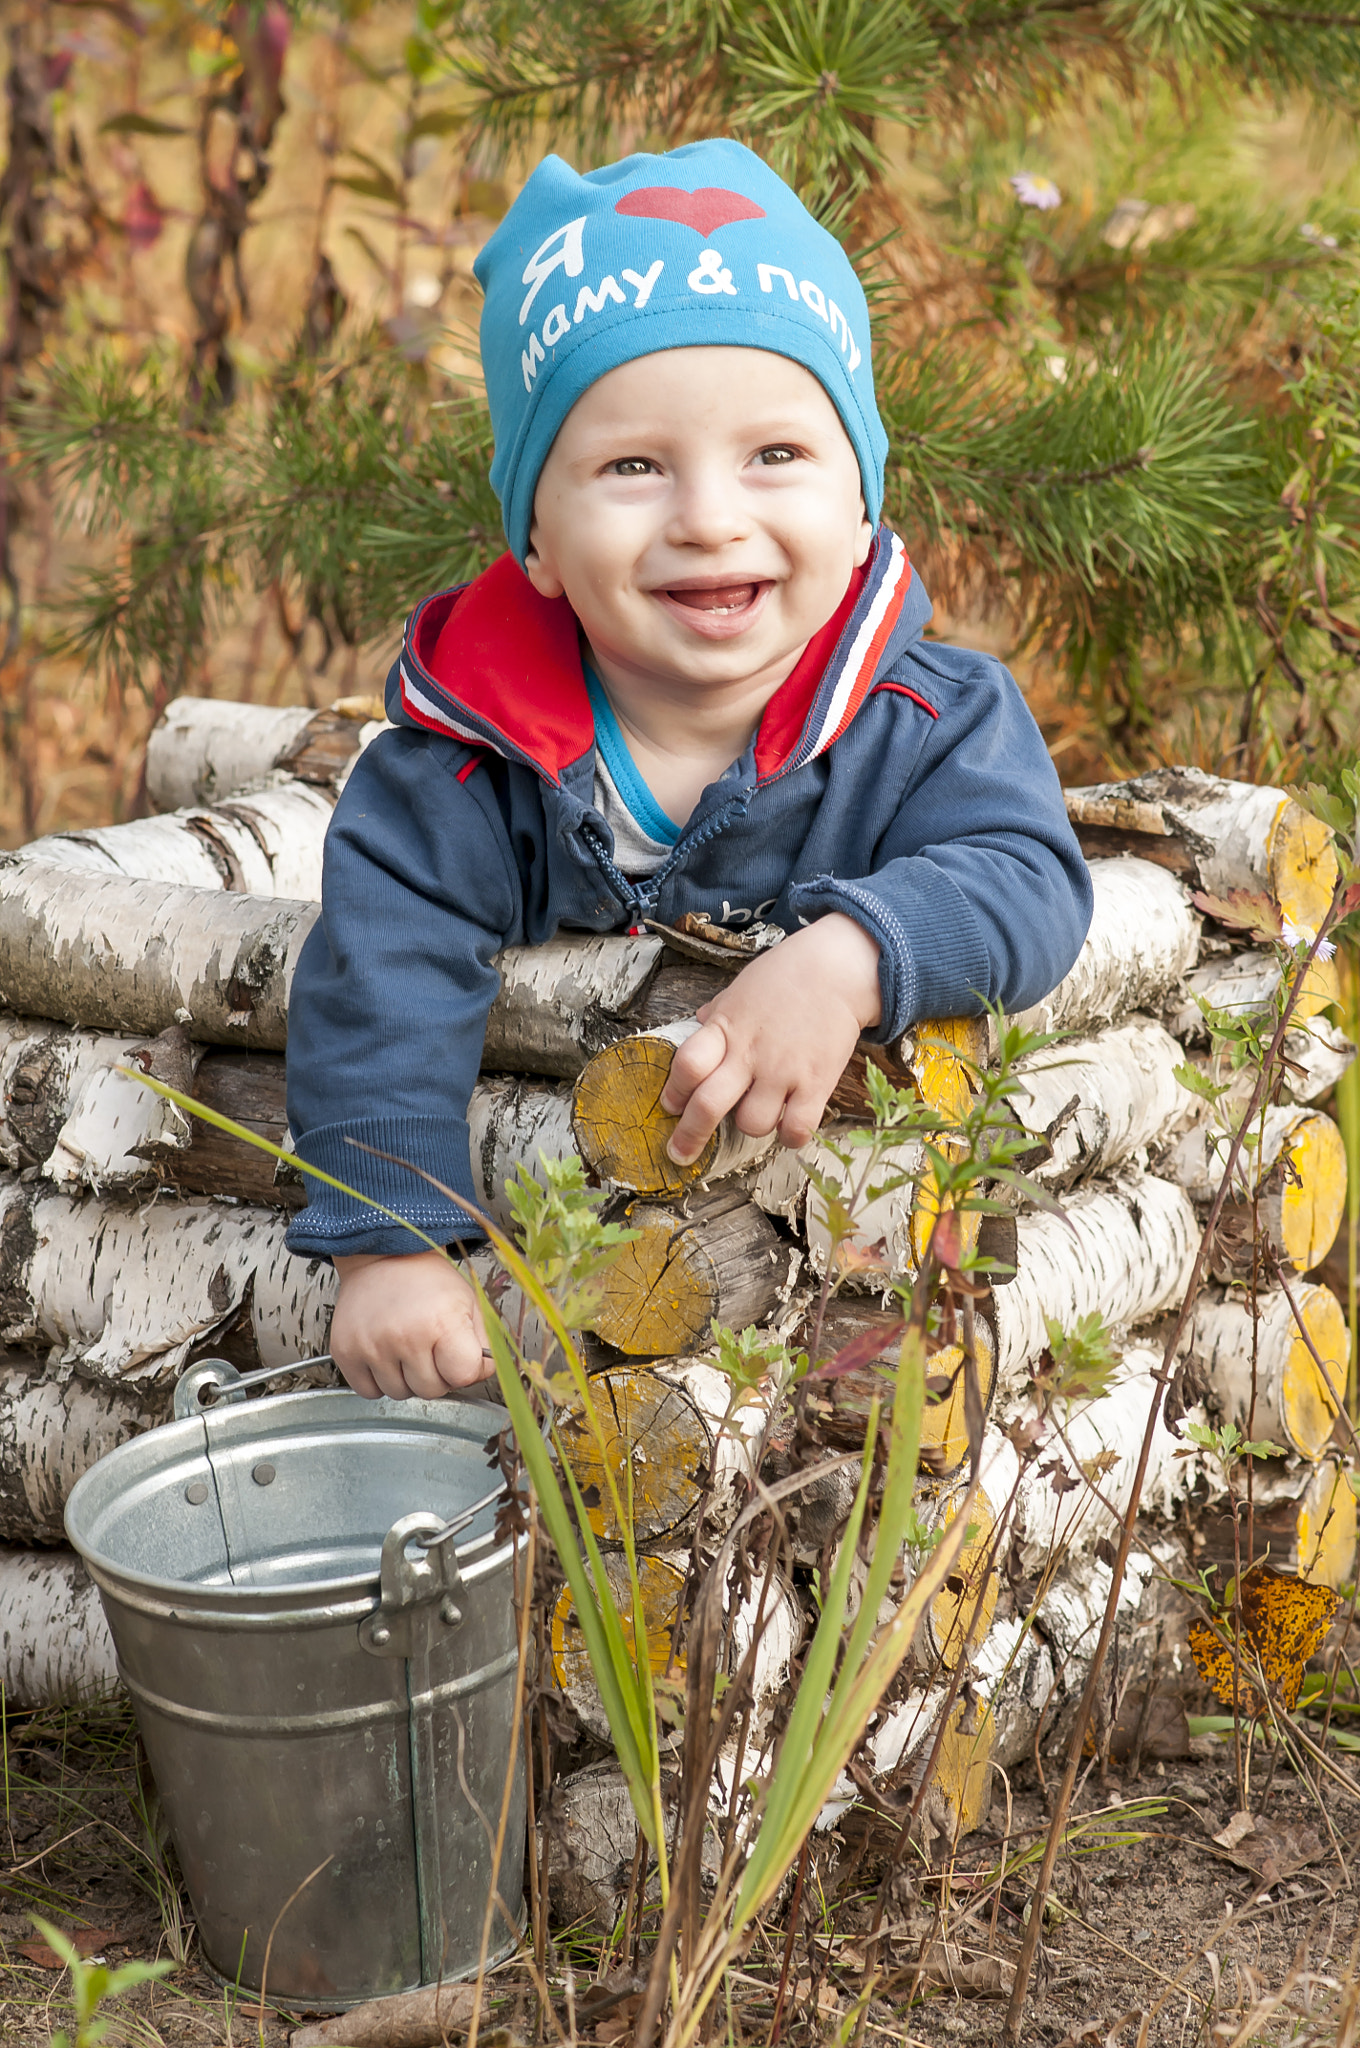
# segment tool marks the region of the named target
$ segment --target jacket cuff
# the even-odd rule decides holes
[[[303,1255],[413,1254],[429,1248],[401,1220],[441,1245],[481,1242],[485,1235],[470,1170],[468,1125],[466,1118],[408,1115],[362,1119],[317,1127],[296,1141],[296,1158],[327,1173],[357,1192],[348,1195],[304,1173],[309,1203],[291,1221],[285,1237],[289,1251]],[[472,1214],[410,1169],[417,1168],[474,1205]],[[358,1198],[361,1193],[395,1215],[387,1217]]]
[[[848,915],[879,943],[881,1022],[863,1035],[872,1043],[891,1043],[924,1018],[976,1013],[984,1007],[990,993],[991,967],[983,936],[967,900],[952,879],[928,861],[912,862],[912,885],[905,901],[891,901],[875,887],[874,877],[846,881],[827,874],[795,886],[791,893],[793,912],[809,921],[833,911]]]

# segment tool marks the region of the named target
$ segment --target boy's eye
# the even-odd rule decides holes
[[[761,449],[756,460],[767,466],[790,463],[796,459],[796,450],[784,443]]]
[[[610,473],[620,476],[642,476],[653,472],[655,465],[647,458],[636,457],[620,459],[608,465]]]

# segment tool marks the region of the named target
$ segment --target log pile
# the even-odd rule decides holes
[[[328,1265],[288,1255],[282,1233],[303,1192],[297,1174],[167,1107],[119,1070],[138,1065],[285,1146],[286,995],[298,949],[317,911],[321,841],[337,787],[379,725],[366,705],[310,715],[179,699],[153,735],[147,769],[157,817],[35,843],[0,863],[0,1531],[0,1672],[11,1704],[78,1691],[110,1677],[104,1640],[60,1541],[64,1493],[95,1456],[165,1415],[172,1379],[203,1354],[267,1366],[324,1352],[334,1284]],[[1057,1739],[1081,1685],[1110,1578],[1102,1553],[1127,1501],[1166,1316],[1182,1298],[1218,1173],[1210,1106],[1177,1072],[1210,1063],[1199,996],[1221,1009],[1261,1007],[1278,981],[1276,962],[1197,911],[1190,890],[1267,892],[1300,929],[1320,917],[1335,867],[1324,835],[1280,792],[1169,772],[1067,796],[1095,878],[1092,932],[1071,974],[1022,1021],[1066,1037],[1028,1060],[1011,1107],[1035,1140],[1033,1174],[1065,1213],[1022,1202],[986,1221],[984,1247],[1015,1270],[978,1305],[976,1350],[986,1428],[975,1536],[824,1819],[829,1826],[856,1804],[950,1840],[987,1809],[989,1772]],[[760,1573],[735,1595],[728,1658],[758,1634],[747,1749],[718,1772],[748,1775],[779,1725],[815,1604],[811,1591],[839,1544],[879,1356],[897,1343],[883,1285],[918,1268],[934,1217],[920,1150],[904,1144],[896,1166],[915,1177],[863,1210],[820,1335],[823,1355],[857,1344],[855,1370],[806,1384],[792,1419],[749,1401],[726,1426],[731,1387],[711,1362],[711,1321],[808,1343],[833,1240],[808,1170],[833,1164],[831,1127],[798,1157],[724,1126],[692,1167],[674,1166],[658,1102],[671,1056],[701,1006],[743,962],[727,934],[656,931],[506,952],[470,1120],[479,1197],[502,1223],[515,1167],[577,1152],[637,1235],[608,1272],[590,1350],[618,1436],[610,1455],[631,1468],[655,1659],[681,1658],[688,1547],[725,1529],[751,1486],[825,1466],[786,1502],[787,1567],[757,1628]],[[1357,1527],[1339,1409],[1350,1372],[1344,1314],[1315,1272],[1340,1226],[1346,1162],[1323,1100],[1353,1051],[1324,1014],[1335,989],[1320,965],[1289,1043],[1289,1087],[1225,1212],[1181,1363],[1175,1411],[1231,1422],[1284,1448],[1258,1468],[1256,1531],[1273,1559],[1335,1586],[1352,1573]],[[1223,1556],[1222,1475],[1163,1426],[1142,1503],[1144,1541],[1127,1578],[1120,1684],[1144,1673],[1155,1564]],[[978,1020],[939,1020],[851,1061],[828,1116],[862,1120],[870,1060],[949,1118],[992,1053]],[[1028,1458],[1022,1429],[1051,1330],[1093,1315],[1115,1331],[1119,1370]],[[613,1859],[600,1848],[622,1807],[607,1758],[557,1788],[560,1840],[584,1845],[555,1874],[561,1896],[609,1910],[633,1837]],[[968,1447],[959,1331],[939,1335],[921,1457],[921,1520],[942,1527],[955,1510]],[[568,1598],[551,1627],[557,1679],[588,1758],[603,1726]],[[1253,1222],[1271,1247],[1251,1314]],[[592,1507],[606,1548],[621,1535]]]

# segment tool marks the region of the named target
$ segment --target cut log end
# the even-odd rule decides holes
[[[1292,800],[1281,806],[1269,835],[1268,856],[1271,890],[1285,918],[1301,930],[1316,931],[1329,907],[1339,874],[1332,833],[1321,821]]]
[[[1299,1574],[1310,1581],[1338,1590],[1352,1580],[1357,1548],[1357,1501],[1349,1469],[1327,1462],[1318,1466],[1300,1502],[1297,1514],[1297,1559]]]
[[[720,1144],[716,1132],[691,1165],[679,1166],[664,1149],[679,1120],[660,1109],[660,1097],[669,1074],[674,1045],[659,1036],[650,1034],[622,1040],[593,1057],[582,1074],[575,1090],[573,1125],[582,1156],[598,1176],[618,1187],[643,1194],[674,1195],[702,1177],[712,1166]]]
[[[927,1634],[932,1649],[946,1669],[955,1669],[969,1648],[984,1642],[990,1628],[998,1597],[998,1580],[992,1565],[996,1515],[985,1493],[979,1488],[967,1513],[971,1533],[942,1589],[932,1601],[927,1618]],[[961,1491],[942,1501],[936,1525],[943,1532],[952,1524],[966,1497]]]
[[[688,1389],[651,1371],[621,1366],[593,1376],[590,1383],[605,1440],[603,1454],[593,1433],[579,1414],[565,1413],[558,1425],[558,1436],[586,1505],[588,1519],[596,1536],[606,1542],[621,1542],[623,1534],[606,1478],[606,1465],[613,1474],[637,1544],[646,1547],[674,1537],[687,1525],[701,1500],[712,1451],[710,1431]]]
[[[645,1201],[631,1205],[624,1219],[636,1233],[601,1277],[602,1298],[593,1323],[594,1333],[617,1350],[634,1357],[666,1357],[694,1351],[708,1342],[713,1320],[741,1329],[771,1314],[788,1276],[789,1254],[765,1213],[739,1196],[721,1194],[694,1198],[684,1211]]]

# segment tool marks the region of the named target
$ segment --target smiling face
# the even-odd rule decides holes
[[[526,569],[537,591],[550,598],[566,593],[606,678],[684,695],[735,685],[778,688],[811,638],[831,617],[872,544],[856,456],[831,400],[813,374],[783,355],[742,347],[693,347],[660,352],[614,368],[591,387],[568,413],[539,479]]]

